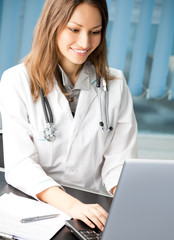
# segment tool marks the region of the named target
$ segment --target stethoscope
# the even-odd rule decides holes
[[[109,122],[108,103],[108,89],[106,83],[107,82],[103,79],[101,80],[102,84],[102,87],[100,82],[97,78],[96,80],[96,87],[98,90],[99,99],[100,103],[101,121],[100,120],[99,124],[104,132],[110,132],[113,128],[110,126],[109,128]],[[46,123],[46,127],[43,132],[44,132],[44,137],[46,140],[51,142],[55,140],[56,136],[56,129],[54,126],[53,116],[51,108],[47,98],[44,94],[42,88],[40,88],[40,94],[42,105]]]
[[[56,137],[55,132],[56,132],[56,128],[54,128],[53,124],[54,124],[53,120],[53,116],[52,111],[50,105],[46,96],[45,97],[42,89],[41,87],[40,89],[40,94],[43,110],[45,118],[46,123],[46,127],[43,132],[44,134],[44,138],[48,141],[54,141]]]

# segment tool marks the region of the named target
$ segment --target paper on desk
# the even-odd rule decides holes
[[[48,240],[52,238],[64,225],[66,220],[71,218],[65,214],[54,207],[48,204],[38,201],[18,196],[12,193],[8,194],[5,194],[0,197],[0,232],[2,232],[10,234],[21,237],[28,240]],[[19,221],[23,218],[29,217],[40,216],[50,214],[56,214],[60,212],[60,216],[50,219],[42,220],[34,222],[26,223],[22,223]]]

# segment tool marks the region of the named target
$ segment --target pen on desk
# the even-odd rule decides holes
[[[34,217],[24,218],[19,221],[22,223],[26,223],[33,222],[41,220],[49,219],[54,218],[60,215],[61,214],[52,214],[50,215],[38,216]]]
[[[5,233],[0,232],[0,239],[5,240],[26,240],[22,238],[17,236]]]

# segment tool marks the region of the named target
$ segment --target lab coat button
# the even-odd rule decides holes
[[[67,166],[66,171],[69,175],[74,175],[78,173],[78,171],[74,168],[70,168],[68,167]]]
[[[75,169],[74,168],[66,167],[66,172],[69,174],[73,175],[75,173]]]
[[[72,168],[70,170],[70,174],[75,175],[77,173],[76,169]]]

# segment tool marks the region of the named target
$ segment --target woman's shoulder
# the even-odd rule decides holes
[[[29,82],[29,77],[25,66],[24,63],[20,63],[20,64],[14,66],[4,71],[2,75],[1,82],[4,83],[4,82],[9,84],[9,83],[13,84],[14,83],[15,85],[19,83],[22,84],[22,83],[25,84]]]
[[[16,76],[25,75],[27,74],[28,76],[26,68],[24,64],[25,63],[21,63],[19,64],[18,64],[8,69],[3,72],[2,77],[5,76],[13,75]]]
[[[109,66],[109,71],[112,76],[114,76],[114,78],[115,80],[120,79],[124,79],[124,76],[122,71],[121,70],[110,67]]]
[[[113,75],[113,79],[108,82],[109,86],[112,88],[110,89],[115,89],[119,88],[122,93],[123,89],[127,88],[127,82],[122,71],[111,67],[109,67],[109,72],[111,75],[112,77]]]

